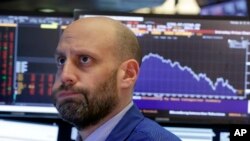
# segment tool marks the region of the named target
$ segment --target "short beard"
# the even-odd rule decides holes
[[[63,85],[59,87],[60,88],[54,91],[53,90],[54,102],[54,103],[57,109],[60,114],[59,114],[62,119],[72,124],[78,129],[84,129],[88,127],[96,124],[113,111],[114,109],[118,104],[117,85],[116,76],[116,72],[113,72],[111,76],[105,81],[102,83],[94,90],[93,90],[91,94],[87,89],[81,88],[75,88]],[[58,91],[62,91],[60,90],[70,90],[76,93],[81,93],[83,97],[83,99],[68,99],[64,101],[60,104],[56,103],[55,95]],[[90,99],[89,96],[94,96]]]

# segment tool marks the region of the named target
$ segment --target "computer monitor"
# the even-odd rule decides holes
[[[5,141],[57,141],[58,139],[59,128],[58,125],[54,124],[47,124],[41,123],[29,122],[13,120],[8,120],[0,119],[0,140]]]
[[[205,6],[202,6],[201,9],[200,14],[203,15],[223,16],[230,16],[234,15],[241,16],[245,16],[245,17],[249,15],[248,13],[249,9],[248,7],[249,1],[245,0],[232,0],[230,1],[222,1],[218,3],[213,4]]]
[[[12,14],[2,14],[0,17],[0,86],[0,116],[52,116],[57,116],[57,112],[52,103],[51,98],[51,90],[54,79],[54,75],[56,71],[56,67],[54,59],[54,52],[61,33],[68,24],[72,22],[73,18],[69,16],[50,15]]]
[[[133,101],[145,115],[154,119],[159,122],[184,123],[191,123],[238,124],[249,124],[250,114],[249,97],[250,99],[250,58],[249,54],[250,36],[250,22],[246,19],[238,17],[217,18],[194,16],[177,16],[159,15],[137,14],[102,12],[95,12],[76,10],[74,15],[75,19],[96,16],[107,16],[121,21],[135,33],[138,39],[143,52],[143,58],[140,73],[134,90]]]

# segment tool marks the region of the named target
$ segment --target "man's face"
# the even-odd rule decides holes
[[[80,29],[78,29],[70,28],[72,29],[65,32],[59,43],[56,54],[56,58],[58,69],[55,82],[53,86],[53,101],[61,117],[65,120],[73,124],[79,128],[84,128],[95,124],[109,114],[116,106],[119,102],[117,86],[117,64],[113,61],[116,60],[111,50],[112,44],[106,41],[111,40],[103,36],[99,36],[95,33],[80,31],[75,31]]]

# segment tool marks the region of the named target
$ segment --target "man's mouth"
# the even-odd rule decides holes
[[[61,91],[59,92],[58,92],[57,96],[58,98],[63,97],[75,96],[80,94],[80,93],[72,91]]]

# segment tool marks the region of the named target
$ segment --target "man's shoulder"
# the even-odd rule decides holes
[[[156,122],[144,116],[134,104],[123,117],[112,131],[107,139],[107,141],[121,140],[132,141],[179,141],[181,140],[172,133],[165,129]]]

